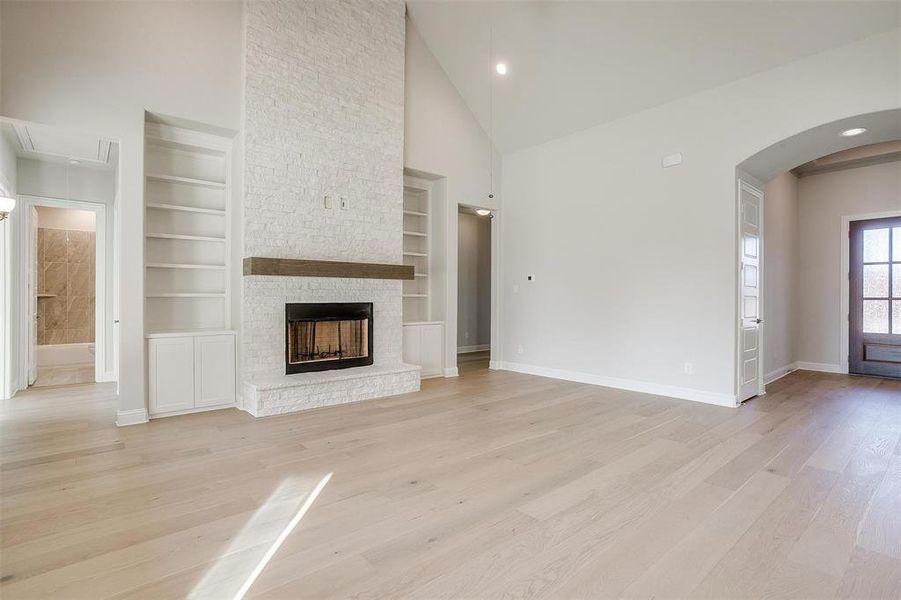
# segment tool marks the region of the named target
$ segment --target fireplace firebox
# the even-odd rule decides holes
[[[286,307],[286,374],[321,371],[373,365],[373,303],[288,303]]]

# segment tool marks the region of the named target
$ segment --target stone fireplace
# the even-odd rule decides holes
[[[245,3],[245,35],[242,234],[245,277],[241,277],[240,388],[244,410],[262,416],[404,393],[419,389],[419,368],[402,363],[402,277],[384,275],[403,264],[404,2],[303,2],[275,0]],[[287,304],[371,304],[371,315],[365,328],[340,329],[342,339],[318,337],[324,331],[317,325],[317,343],[294,347],[300,355],[326,354],[317,360],[301,360],[302,372],[288,372],[286,308]],[[254,266],[259,260],[287,264],[343,264],[339,273],[313,269],[305,272],[256,271]],[[345,336],[366,336],[368,357],[346,355]],[[366,359],[372,363],[333,369],[339,350],[352,360]],[[298,344],[311,331],[298,327]],[[375,272],[359,269],[361,265],[380,266]]]

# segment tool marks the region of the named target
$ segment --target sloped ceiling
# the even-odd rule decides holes
[[[484,129],[489,130],[489,79],[494,84],[493,137],[500,151],[509,152],[594,126],[898,27],[901,2],[638,2],[481,2],[434,0],[408,0],[409,17]],[[502,77],[492,73],[493,62],[507,62],[510,72]],[[489,44],[495,57],[489,61]]]

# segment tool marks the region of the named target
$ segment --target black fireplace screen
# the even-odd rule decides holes
[[[372,303],[292,303],[286,305],[286,374],[346,368],[373,364],[372,341]]]

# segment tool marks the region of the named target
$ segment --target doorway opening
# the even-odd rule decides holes
[[[0,124],[5,147],[13,159],[5,164],[15,179],[16,206],[8,218],[9,260],[4,292],[10,299],[6,307],[9,335],[4,344],[8,367],[5,398],[27,388],[113,382],[117,380],[115,329],[116,318],[115,217],[118,195],[119,142],[96,135],[69,131],[34,123],[5,119]]]
[[[489,368],[491,342],[492,284],[492,220],[494,215],[490,210],[465,206],[460,206],[458,210],[457,331],[457,364],[460,375]]]
[[[901,110],[853,116],[802,132],[766,149],[739,165],[737,177],[761,191],[759,301],[757,311],[762,322],[754,345],[739,337],[736,387],[737,401],[744,401],[752,392],[744,386],[748,379],[742,369],[746,364],[744,353],[756,348],[758,355],[758,395],[784,384],[776,381],[796,370],[838,374],[861,374],[893,377],[893,362],[901,363],[901,337],[893,332],[893,307],[901,319],[901,285],[895,285],[892,276],[897,272],[901,281],[901,247],[896,257],[891,251],[896,226],[901,233],[901,204],[897,184],[901,169]],[[747,275],[743,266],[739,271],[739,317],[745,318],[742,287]],[[864,257],[865,229],[880,232],[867,234],[872,238],[868,256]],[[737,236],[740,254],[744,236]],[[892,217],[898,221],[872,221]],[[745,216],[739,213],[739,229]],[[853,136],[843,135],[849,131],[858,132]]]
[[[854,374],[901,378],[901,216],[851,221],[849,228],[849,312],[848,327],[849,339],[848,372]]]
[[[95,382],[97,378],[95,361],[96,353],[96,248],[97,236],[95,211],[42,205],[36,203],[31,208],[29,230],[29,303],[31,307],[29,355],[29,386],[44,386]]]

